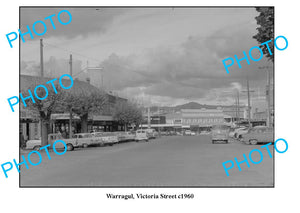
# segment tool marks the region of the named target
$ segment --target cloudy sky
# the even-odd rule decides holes
[[[255,18],[258,14],[254,8],[98,8],[66,8],[72,15],[72,22],[67,25],[62,25],[57,21],[57,13],[64,8],[21,8],[20,30],[26,32],[26,25],[32,26],[36,20],[44,20],[47,25],[47,32],[42,37],[35,35],[33,40],[28,34],[24,36],[26,42],[21,44],[21,74],[38,75],[39,67],[39,39],[44,38],[44,51],[45,73],[49,76],[54,76],[69,72],[68,65],[69,54],[73,54],[73,61],[74,73],[78,73],[86,67],[101,67],[102,69],[93,71],[94,75],[92,82],[98,86],[130,98],[137,98],[147,105],[175,105],[193,101],[203,104],[234,104],[237,89],[240,93],[241,102],[246,104],[246,93],[242,92],[246,89],[246,77],[248,76],[251,89],[255,91],[251,93],[254,107],[264,108],[266,104],[264,94],[267,81],[267,69],[259,69],[259,67],[268,66],[272,69],[272,65],[265,57],[259,62],[250,61],[250,66],[243,60],[241,69],[236,65],[229,68],[230,74],[226,73],[222,60],[228,57],[232,57],[236,54],[242,59],[242,51],[248,52],[251,47],[258,46],[258,42],[251,37],[256,34],[256,23]],[[54,30],[50,22],[43,19],[52,14],[56,15],[53,19],[56,29]],[[61,17],[62,21],[66,22],[70,19],[65,12]],[[42,25],[36,24],[36,32],[43,32]],[[253,57],[259,58],[258,52],[253,51]]]

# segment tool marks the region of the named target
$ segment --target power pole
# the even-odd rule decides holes
[[[237,98],[235,98],[235,112],[236,120],[235,120],[237,123],[238,113],[238,105]]]
[[[251,126],[251,120],[250,122],[251,118],[251,114],[250,109],[251,111],[250,101],[250,97],[249,84],[249,80],[247,76],[247,88],[248,102],[248,123],[250,128]]]
[[[147,111],[148,109],[147,114],[148,114],[147,117],[148,125],[148,129],[152,128],[151,127],[150,114],[150,107],[148,107]]]
[[[270,99],[271,94],[270,90],[271,92],[270,87],[271,87],[270,83],[270,79],[271,75],[270,76],[270,71],[269,69],[267,70],[268,76],[268,84],[267,88],[268,86],[267,91],[268,92],[267,101],[268,106],[267,113],[268,113],[267,118],[267,124],[269,128],[271,125],[271,108],[270,104],[271,106]]]
[[[70,75],[73,76],[72,69],[72,54],[70,54],[70,58],[69,62],[70,68]]]
[[[237,90],[237,105],[238,119],[238,123],[240,120],[240,112],[239,99],[239,90]]]
[[[40,39],[40,61],[41,73],[41,77],[44,77],[44,73],[43,60],[43,39]]]
[[[273,67],[271,66],[262,66],[264,67],[259,67],[259,69],[267,69],[267,86],[266,91],[267,97],[266,95],[267,101],[267,126],[269,126],[270,127],[272,122],[271,121],[271,99],[270,101],[271,95],[271,69],[268,69]]]
[[[69,122],[69,138],[72,138],[72,106],[70,106],[70,113],[69,117],[70,115]],[[72,54],[70,54],[70,59],[69,63],[70,67],[70,74],[72,77]]]
[[[41,77],[44,77],[43,60],[43,39],[40,39],[40,59]],[[48,137],[47,139],[48,136],[44,136],[42,132],[43,132],[43,122],[41,118],[40,119],[40,131],[41,141],[42,145],[46,145],[48,144],[48,139],[47,141]],[[46,141],[47,143],[45,143],[45,139]]]
[[[251,113],[250,98],[250,92],[253,92],[255,91],[253,90],[250,91],[249,86],[249,80],[247,75],[247,91],[241,91],[243,92],[247,92],[248,104],[248,108],[247,106],[248,110],[247,109],[248,113],[247,111],[248,115],[248,122],[250,128],[251,126]]]

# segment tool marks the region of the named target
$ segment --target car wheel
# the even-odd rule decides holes
[[[83,148],[87,148],[88,146],[89,145],[85,143],[81,146],[83,146]]]
[[[249,141],[251,145],[255,145],[259,142],[256,140],[251,140]]]
[[[109,146],[113,146],[113,143],[110,143]]]
[[[71,151],[74,150],[74,146],[73,145],[69,143],[68,145],[67,143],[67,151]]]
[[[228,144],[228,140],[226,140],[225,143]]]
[[[41,146],[35,146],[34,145],[33,150],[38,151],[40,150]]]

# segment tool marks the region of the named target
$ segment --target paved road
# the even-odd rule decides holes
[[[21,177],[21,186],[129,186],[273,186],[273,157],[271,160],[266,150],[261,148],[264,158],[260,164],[255,165],[250,162],[250,169],[245,163],[241,164],[242,172],[236,168],[229,170],[230,177],[226,176],[222,165],[223,161],[232,160],[236,157],[241,161],[243,152],[247,155],[253,148],[260,149],[260,145],[254,146],[245,145],[232,140],[229,144],[211,144],[210,136],[206,135],[198,136],[167,136],[147,142],[136,143],[134,142],[119,144],[111,147],[94,147],[83,149],[77,149],[59,156],[53,152],[49,152],[52,158],[50,161],[45,153],[42,153],[43,159],[41,164],[35,167],[30,164],[28,170],[22,166]],[[34,153],[31,159],[34,162],[39,162]],[[253,154],[253,159],[259,160],[258,155]],[[28,152],[22,152],[26,158]],[[270,146],[271,151],[273,154],[273,146]]]

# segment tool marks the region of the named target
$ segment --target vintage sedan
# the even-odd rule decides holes
[[[41,146],[41,140],[39,139],[35,139],[31,140],[28,140],[26,143],[26,149],[35,150],[39,150],[39,149]]]
[[[251,128],[248,132],[248,133],[242,135],[241,141],[245,142],[247,144],[255,145],[259,143],[273,143],[274,141],[274,128],[265,126],[258,126]]]
[[[134,134],[131,132],[118,132],[116,133],[118,137],[120,142],[134,141],[135,139],[135,134]]]
[[[229,133],[230,127],[224,124],[220,124],[218,125],[213,125],[211,130],[211,134],[212,142],[213,144],[218,141],[219,143],[219,141],[223,142],[228,143],[229,137]]]
[[[141,129],[136,131],[135,140],[136,142],[140,141],[144,141],[148,142],[149,138],[149,136],[147,132],[147,131]]]
[[[52,134],[48,134],[48,144],[52,144],[51,145],[57,140],[63,140],[67,146],[67,150],[70,151],[74,150],[74,148],[81,146],[82,146],[81,140],[78,138],[73,138],[69,139],[63,138],[61,134],[59,133],[54,133]],[[26,149],[28,149],[39,150],[41,147],[41,140],[28,140],[26,144]],[[58,143],[56,146],[56,148],[64,148],[64,146],[62,143]]]
[[[244,134],[248,133],[249,129],[249,127],[245,127],[247,126],[243,127],[240,127],[236,129],[235,129],[234,133],[234,137],[237,139],[241,139],[243,134]]]
[[[116,133],[108,132],[95,132],[91,133],[93,136],[94,140],[98,140],[98,141],[101,146],[105,145],[109,145],[112,146],[114,144],[118,143],[119,141],[118,135]]]

